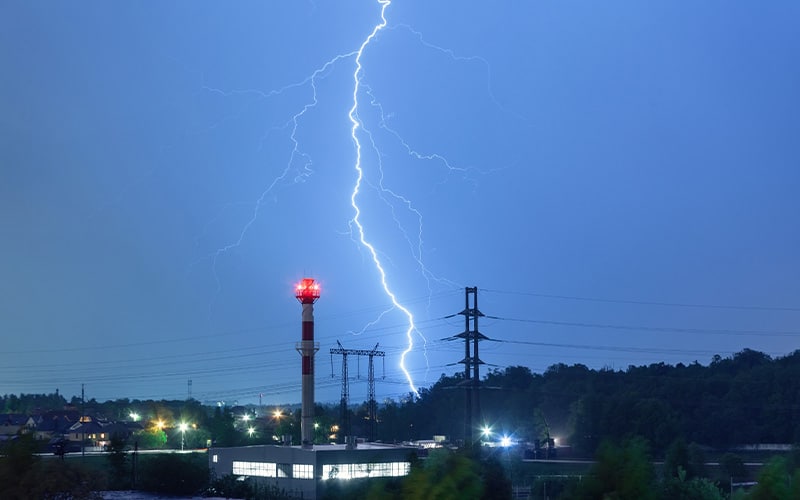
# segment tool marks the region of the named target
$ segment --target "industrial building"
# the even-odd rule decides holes
[[[352,479],[406,476],[410,470],[410,456],[417,449],[413,448],[371,443],[361,443],[355,448],[340,444],[305,446],[283,446],[269,445],[223,448],[211,448],[209,452],[210,470],[218,477],[229,474],[254,478],[261,483],[274,485],[297,497],[315,499],[327,481],[346,481]]]
[[[367,478],[396,477],[408,475],[410,471],[410,459],[416,448],[373,443],[357,443],[350,437],[347,444],[313,444],[314,394],[314,356],[320,345],[314,341],[313,305],[320,296],[320,287],[313,279],[305,278],[296,286],[295,295],[302,305],[302,336],[296,347],[301,356],[302,403],[301,416],[301,444],[293,446],[263,445],[209,449],[209,469],[217,478],[230,474],[241,477],[250,477],[262,484],[273,485],[294,496],[309,499],[316,498],[327,482]]]

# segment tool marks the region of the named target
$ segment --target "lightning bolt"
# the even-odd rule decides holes
[[[376,250],[375,246],[366,238],[365,231],[360,219],[361,213],[357,200],[364,177],[364,171],[362,165],[362,144],[359,138],[358,129],[362,128],[360,119],[358,118],[359,100],[359,93],[361,86],[362,63],[361,58],[366,48],[383,28],[387,27],[387,21],[385,13],[392,0],[377,0],[381,7],[380,16],[381,22],[374,27],[372,31],[365,39],[356,53],[355,63],[356,67],[353,76],[353,104],[348,114],[351,125],[351,135],[356,151],[356,158],[354,166],[357,176],[350,199],[355,215],[351,221],[357,232],[360,243],[367,249],[380,276],[382,288],[391,301],[394,307],[405,315],[408,325],[405,334],[408,343],[400,357],[400,367],[406,378],[411,391],[418,397],[419,393],[405,364],[406,357],[414,349],[414,332],[418,333],[413,315],[409,309],[400,303],[388,283],[386,272]]]
[[[204,86],[204,90],[224,96],[243,94],[254,94],[260,99],[266,99],[280,95],[291,89],[300,88],[309,85],[312,90],[311,100],[303,105],[302,109],[293,115],[281,128],[292,128],[289,137],[292,144],[292,149],[284,169],[262,192],[253,205],[251,216],[243,226],[237,239],[192,264],[197,264],[200,260],[210,259],[213,277],[217,286],[215,294],[209,306],[209,317],[214,303],[222,290],[222,285],[217,270],[218,260],[224,255],[240,246],[252,226],[256,223],[260,211],[268,195],[273,192],[277,185],[288,178],[298,158],[303,158],[302,168],[298,169],[293,179],[294,184],[302,182],[313,173],[311,157],[302,151],[297,136],[300,120],[313,108],[318,104],[318,97],[317,79],[327,71],[340,60],[355,56],[358,52],[354,51],[348,53],[336,55],[314,71],[311,75],[301,81],[289,84],[279,89],[266,92],[251,89],[226,92],[220,89]],[[267,139],[268,131],[262,139],[262,143]]]
[[[305,78],[278,89],[267,92],[253,89],[226,91],[203,85],[203,91],[224,97],[247,95],[261,101],[280,97],[291,90],[310,89],[310,94],[284,123],[278,122],[261,137],[261,147],[274,130],[285,130],[291,145],[291,150],[283,167],[250,206],[252,210],[236,239],[201,259],[210,261],[217,288],[214,301],[221,292],[222,285],[217,272],[217,263],[221,258],[241,245],[254,224],[271,194],[281,185],[302,182],[313,173],[311,156],[301,148],[298,131],[302,121],[318,103],[318,82],[324,79],[333,66],[345,60],[355,60],[352,76],[352,104],[347,115],[351,125],[350,133],[356,154],[353,168],[356,174],[349,200],[354,214],[348,224],[349,232],[355,244],[366,250],[380,278],[381,287],[391,303],[378,317],[353,334],[358,335],[373,327],[392,311],[400,311],[405,318],[405,335],[407,343],[400,356],[399,366],[412,393],[419,396],[417,388],[406,364],[408,356],[415,350],[415,340],[422,342],[422,351],[427,365],[427,340],[418,328],[414,315],[409,308],[400,301],[389,281],[385,265],[393,265],[389,255],[379,250],[367,236],[368,232],[362,222],[362,193],[367,188],[371,188],[388,208],[396,228],[405,240],[415,264],[427,283],[429,308],[435,282],[448,287],[461,286],[433,273],[424,263],[423,214],[410,198],[391,188],[384,182],[383,153],[373,132],[385,134],[397,143],[412,161],[431,162],[446,173],[440,182],[445,183],[454,175],[476,187],[477,181],[472,176],[473,172],[484,175],[491,172],[457,166],[442,153],[417,150],[403,138],[401,134],[388,125],[392,115],[387,115],[369,85],[364,80],[363,55],[381,32],[403,30],[409,33],[424,47],[441,52],[454,61],[480,64],[485,67],[489,97],[500,108],[499,104],[492,93],[490,67],[485,59],[475,56],[466,57],[457,55],[452,50],[435,45],[424,39],[421,33],[406,25],[388,26],[386,14],[392,0],[375,0],[380,7],[379,21],[356,50],[336,55],[325,62]],[[364,149],[371,150],[368,156],[376,158],[374,165],[369,165],[377,175],[374,179],[365,175]],[[400,212],[407,213],[416,220],[416,234],[406,230]],[[366,111],[361,117],[362,107],[374,110],[372,115],[376,120],[367,120]],[[228,116],[212,127],[236,117]],[[370,130],[365,121],[373,124],[374,130]]]

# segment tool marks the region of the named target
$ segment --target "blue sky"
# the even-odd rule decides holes
[[[462,311],[465,286],[478,286],[482,319],[481,332],[501,342],[483,344],[481,358],[496,368],[521,364],[539,372],[558,362],[623,369],[632,364],[702,362],[750,347],[779,357],[797,349],[800,336],[800,200],[800,32],[796,29],[800,8],[796,2],[432,2],[395,0],[385,11],[387,25],[363,48],[355,112],[364,178],[356,198],[367,240],[375,247],[391,290],[418,322],[407,367],[420,388],[461,369],[463,345],[440,340],[463,331]],[[307,275],[320,280],[324,291],[316,307],[317,400],[339,400],[341,360],[327,354],[339,339],[347,349],[385,349],[386,365],[378,364],[378,398],[404,396],[410,389],[398,365],[405,343],[406,317],[390,304],[371,256],[353,231],[356,149],[348,116],[354,104],[356,53],[381,20],[380,3],[366,0],[341,2],[5,2],[0,8],[0,225],[3,234],[0,249],[0,393],[60,391],[70,397],[85,382],[89,398],[184,398],[189,380],[199,400],[274,404],[300,401],[300,307],[292,293],[294,283]],[[350,364],[352,399],[366,398],[366,359]]]

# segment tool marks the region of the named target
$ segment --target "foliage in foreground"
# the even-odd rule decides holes
[[[251,478],[240,478],[236,476],[228,474],[221,477],[212,479],[209,489],[205,492],[207,496],[221,496],[225,498],[229,498],[253,500],[288,500],[294,498],[290,494],[274,485],[270,485],[260,484]]]
[[[479,461],[469,454],[447,450],[435,450],[425,461],[413,460],[410,474],[404,478],[377,482],[373,481],[364,496],[372,500],[399,500],[413,498],[423,498],[444,500],[465,498],[486,500],[511,498],[511,485],[504,473],[502,466],[494,459]],[[330,498],[344,498],[340,496]]]
[[[31,435],[21,435],[3,447],[3,455],[0,459],[0,498],[11,500],[36,499],[70,499],[79,500],[100,498],[96,492],[106,487],[103,474],[88,469],[82,465],[55,459],[43,460],[35,455],[37,444]]]
[[[192,455],[170,454],[149,456],[144,459],[140,460],[140,480],[138,486],[141,490],[173,495],[192,495],[208,489],[208,470],[206,466],[193,459]]]
[[[800,462],[796,453],[792,456],[774,457],[762,467],[757,478],[757,484],[749,490],[738,489],[729,497],[726,484],[722,485],[725,491],[720,486],[699,473],[698,463],[702,463],[701,457],[697,456],[697,451],[677,440],[671,447],[665,465],[663,477],[659,478],[655,473],[646,441],[635,436],[619,445],[606,441],[601,445],[588,477],[578,483],[570,485],[569,491],[559,498],[579,500],[599,499],[632,500],[670,500],[674,499],[691,500],[723,500],[729,498],[736,500],[800,500]],[[721,460],[723,470],[732,475],[743,472],[743,465],[738,457],[728,454]],[[689,469],[694,469],[694,475],[690,474]]]
[[[782,457],[774,457],[761,470],[757,479],[757,485],[747,493],[739,493],[731,497],[736,500],[795,500],[800,498],[800,467],[793,466],[792,461]]]

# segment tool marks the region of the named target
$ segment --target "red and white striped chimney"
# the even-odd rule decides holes
[[[311,278],[304,278],[296,287],[296,297],[302,305],[302,341],[295,347],[302,357],[302,395],[301,426],[301,439],[303,447],[313,447],[314,437],[314,355],[319,349],[319,343],[314,342],[314,328],[313,305],[320,296],[320,286]]]

